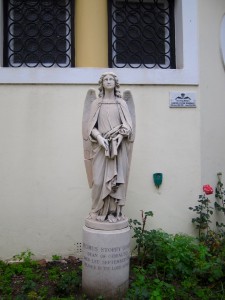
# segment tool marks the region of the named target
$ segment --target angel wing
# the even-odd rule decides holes
[[[125,90],[123,93],[123,97],[122,97],[126,102],[131,116],[133,128],[133,141],[135,137],[136,127],[136,122],[135,111],[135,107],[132,94],[130,90]]]
[[[91,142],[89,139],[88,134],[88,126],[90,115],[91,105],[93,101],[97,98],[95,89],[89,89],[86,96],[84,104],[83,112],[82,125],[83,144],[84,156],[84,160],[89,186],[91,189],[93,182],[92,168],[91,153],[92,149]]]

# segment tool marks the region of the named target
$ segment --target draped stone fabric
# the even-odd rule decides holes
[[[117,205],[123,206],[125,203],[130,164],[133,140],[133,129],[131,117],[126,102],[121,98],[117,98],[114,100],[107,100],[100,98],[98,98],[92,102],[90,113],[90,117],[88,125],[88,134],[92,144],[92,170],[93,174],[92,197],[92,208],[91,213],[105,217],[109,214],[116,212]],[[109,147],[108,151],[99,145],[96,139],[99,134],[100,134],[109,141]],[[117,141],[112,139],[120,133],[123,137],[122,141],[118,147]]]

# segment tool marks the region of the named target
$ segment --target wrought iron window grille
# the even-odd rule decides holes
[[[74,20],[73,0],[10,0],[4,2],[4,35],[3,66],[8,67],[67,67],[74,66]]]
[[[175,37],[174,14],[174,0],[108,0],[109,40],[109,67],[120,68],[161,68],[165,69],[169,68],[176,69],[175,60]]]

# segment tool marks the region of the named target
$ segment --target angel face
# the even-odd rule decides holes
[[[112,72],[106,72],[108,73],[103,73],[100,78],[98,83],[99,85],[99,97],[102,98],[104,96],[105,90],[110,88],[112,89],[114,88],[114,93],[116,97],[121,98],[120,89],[120,87],[117,76]],[[106,79],[104,83],[104,79],[107,77],[110,82],[112,78],[113,79],[111,84],[107,85],[106,83],[107,81]],[[111,88],[110,85],[113,84],[111,85],[115,87],[113,87]],[[109,77],[111,77],[110,81],[109,79],[108,76]],[[114,81],[114,84],[113,82]]]
[[[109,75],[104,76],[103,81],[103,88],[107,90],[111,90],[115,88],[115,80],[113,76],[108,74]]]

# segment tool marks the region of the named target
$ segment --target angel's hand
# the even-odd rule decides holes
[[[106,150],[108,150],[108,145],[109,147],[108,140],[104,138],[99,134],[97,137],[97,140],[100,146],[101,146]]]
[[[123,139],[123,135],[119,134],[114,138],[112,139],[117,141],[117,146],[118,148],[121,143]]]

